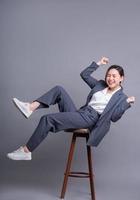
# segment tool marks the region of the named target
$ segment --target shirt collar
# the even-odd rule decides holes
[[[108,87],[107,87],[101,91],[104,92],[102,93],[107,94]],[[109,94],[112,95],[116,92],[122,88],[120,87],[118,88],[114,91],[111,93]]]

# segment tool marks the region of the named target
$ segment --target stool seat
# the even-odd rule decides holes
[[[65,132],[69,132],[78,133],[84,133],[82,134],[87,133],[89,134],[90,133],[89,129],[83,128],[81,129],[69,129],[65,130]]]
[[[74,152],[74,149],[76,144],[76,140],[79,136],[80,137],[86,138],[86,143],[88,140],[90,131],[88,130],[90,129],[81,128],[83,129],[69,129],[64,131],[67,132],[73,132],[73,134],[70,149],[67,162],[66,168],[64,176],[63,186],[62,187],[61,194],[60,198],[63,199],[65,199],[64,198],[66,191],[68,179],[69,177],[80,178],[89,178],[90,183],[91,195],[91,199],[94,200],[95,200],[95,191],[94,184],[93,173],[92,164],[91,147],[87,145],[86,144],[87,150],[88,166],[89,172],[81,172],[77,171],[75,172],[71,171],[71,165]]]
[[[84,133],[88,134],[87,133],[89,134],[89,129],[76,129],[72,132],[75,133],[79,133],[86,134]]]

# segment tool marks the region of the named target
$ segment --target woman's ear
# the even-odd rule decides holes
[[[124,76],[121,76],[120,83],[121,84],[123,82],[124,78]]]

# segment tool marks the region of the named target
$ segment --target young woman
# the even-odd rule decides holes
[[[109,130],[111,122],[115,122],[120,119],[123,114],[131,105],[135,100],[135,96],[128,97],[123,93],[123,89],[121,85],[124,78],[124,71],[122,67],[117,65],[113,65],[109,67],[107,71],[105,76],[105,80],[97,80],[91,76],[92,72],[96,70],[101,65],[106,65],[109,61],[109,59],[103,56],[100,61],[96,63],[94,62],[88,67],[84,70],[80,74],[82,78],[89,86],[91,90],[87,98],[86,104],[77,110],[72,100],[66,91],[60,86],[56,86],[50,90],[45,94],[36,100],[31,103],[22,102],[15,98],[13,100],[16,105],[23,114],[28,118],[36,109],[43,108],[47,108],[51,105],[57,104],[60,112],[51,114],[44,115],[41,119],[36,129],[26,145],[21,147],[15,151],[6,155],[11,159],[16,160],[31,160],[32,156],[32,153],[35,149],[45,138],[48,134],[49,131],[53,132],[57,132],[62,130],[71,129],[88,128],[90,131],[89,141],[88,139],[87,145],[97,146],[101,141],[105,135]]]

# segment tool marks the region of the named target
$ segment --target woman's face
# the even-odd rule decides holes
[[[114,90],[118,88],[119,86],[120,88],[120,83],[121,83],[124,77],[119,74],[118,70],[114,69],[110,69],[107,74],[106,77],[106,82],[108,86],[111,90]]]

